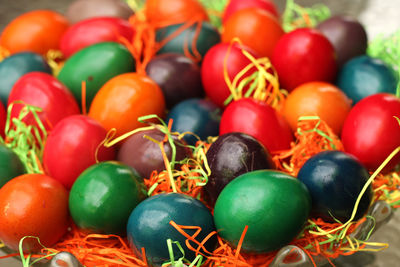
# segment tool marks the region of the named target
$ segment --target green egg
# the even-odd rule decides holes
[[[188,28],[183,30],[180,34],[173,38],[162,47],[158,52],[158,54],[167,53],[176,53],[185,54],[185,46],[189,51],[193,56],[193,49],[192,51],[193,42],[197,36],[196,48],[202,57],[203,57],[210,48],[216,44],[220,42],[220,35],[216,29],[210,24],[206,22],[203,22],[200,27],[198,32],[197,25],[193,25]],[[157,41],[160,42],[183,27],[184,24],[177,24],[165,27],[157,31],[156,36]]]
[[[26,173],[25,167],[24,166],[17,154],[9,148],[4,145],[5,144],[0,144],[0,188],[10,180],[16,177],[25,173]]]
[[[132,169],[133,168],[118,162],[108,161],[96,164],[85,170],[77,179],[72,186],[69,197],[69,208],[72,217],[77,226],[90,232],[99,233],[125,235],[127,222],[132,211],[136,206],[144,197],[142,186],[139,181],[140,179]]]
[[[58,76],[58,79],[68,87],[78,102],[81,103],[81,93],[82,81],[86,81],[86,105],[88,108],[98,90],[110,79],[117,75],[129,72],[133,72],[135,69],[135,62],[132,56],[126,47],[118,43],[112,42],[103,42],[92,45],[81,50],[68,59],[65,63]]]
[[[295,178],[282,172],[267,170],[260,170],[246,173],[236,178],[225,187],[219,196],[216,203],[214,211],[214,219],[216,227],[221,237],[227,241],[233,246],[237,246],[239,240],[247,224],[248,228],[242,246],[243,252],[256,253],[262,253],[272,251],[280,248],[292,241],[301,230],[307,220],[311,206],[311,197],[305,185]]]

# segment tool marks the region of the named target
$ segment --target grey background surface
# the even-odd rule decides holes
[[[357,17],[366,26],[369,38],[372,39],[379,34],[389,34],[394,32],[400,28],[400,20],[398,15],[400,7],[400,0],[332,0],[328,1],[302,0],[295,1],[304,6],[309,6],[316,3],[323,3],[329,6],[333,14],[348,14]],[[396,212],[394,216],[389,223],[385,225],[374,234],[372,238],[373,241],[389,243],[389,248],[384,251],[377,253],[359,253],[353,256],[347,257],[336,261],[336,266],[353,267],[363,266],[368,267],[391,267],[400,266],[400,212]],[[39,9],[50,9],[64,12],[72,0],[0,0],[0,33],[5,25],[18,15],[30,10]],[[0,260],[0,266],[9,267],[22,266],[16,259],[8,259],[6,260]],[[274,0],[282,10],[286,0]]]

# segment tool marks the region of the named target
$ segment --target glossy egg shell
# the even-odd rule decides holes
[[[127,19],[135,13],[133,11],[125,1],[119,0],[74,0],[68,7],[66,12],[66,16],[70,23],[73,24],[85,19],[96,17],[105,17],[103,16],[118,17],[123,19]]]
[[[94,97],[101,87],[110,79],[120,74],[134,71],[135,65],[134,60],[127,48],[119,43],[111,42],[103,42],[86,47],[76,53],[67,60],[63,66],[58,76],[59,80],[66,85],[73,94],[78,103],[82,103],[81,94],[82,81],[86,81],[86,106],[89,108]]]
[[[222,19],[224,24],[225,23],[231,15],[238,11],[242,9],[254,7],[263,9],[269,12],[274,16],[278,18],[279,18],[279,13],[273,1],[269,0],[245,0],[247,1],[239,0],[232,0],[230,1],[229,1],[224,10],[223,19]]]
[[[260,101],[248,98],[244,98],[233,102],[226,108],[222,115],[220,126],[220,135],[232,132],[241,132],[252,136],[260,142],[272,153],[281,150],[290,149],[290,144],[293,140],[293,136],[290,128],[286,120],[271,107]]]
[[[38,237],[43,245],[47,247],[53,246],[65,233],[69,224],[68,205],[68,193],[61,183],[48,176],[41,174],[27,174],[16,177],[10,181],[0,189],[0,206],[3,207],[0,211],[0,238],[6,246],[13,250],[18,251],[20,239],[26,236],[33,236]],[[28,238],[23,242],[23,250],[27,252],[38,251],[43,248],[36,239]]]
[[[341,69],[338,75],[336,83],[338,87],[342,89],[347,96],[352,99],[354,104],[367,96],[379,93],[388,93],[395,94],[397,86],[398,79],[392,68],[379,59],[376,59],[365,55],[354,58],[346,63]]]
[[[164,117],[165,101],[161,90],[156,83],[146,76],[136,73],[126,73],[117,76],[111,79],[102,86],[94,98],[89,111],[89,116],[97,121],[108,131],[115,127],[117,136],[123,134],[145,125],[137,120],[142,116],[154,114],[162,118]]]
[[[202,22],[199,32],[197,34],[197,24],[191,26],[185,29],[179,34],[170,40],[163,46],[158,50],[157,54],[168,53],[176,53],[185,54],[186,49],[192,56],[194,52],[193,49],[194,44],[201,57],[204,57],[205,53],[214,45],[220,42],[220,35],[216,29],[210,24],[206,22]],[[160,42],[167,38],[174,33],[184,26],[184,24],[174,24],[157,30],[156,34],[156,38],[157,42]]]
[[[107,132],[98,122],[84,115],[74,115],[63,119],[52,129],[46,141],[43,154],[43,164],[46,172],[55,179],[59,181],[69,190],[73,183],[84,170],[90,166],[96,163],[96,150],[99,147],[97,156],[99,161],[113,160],[115,156],[115,152],[114,147],[107,148],[103,146],[99,146],[106,137]]]
[[[239,240],[247,224],[248,228],[241,248],[243,252],[256,253],[260,253],[272,251],[280,248],[292,241],[303,227],[308,217],[311,206],[311,199],[308,191],[304,184],[297,179],[285,173],[276,171],[266,170],[259,170],[246,173],[233,180],[222,191],[217,200],[214,211],[214,220],[219,235],[233,246],[237,246]]]
[[[60,82],[50,74],[39,72],[31,72],[21,77],[15,84],[9,95],[8,104],[9,105],[15,101],[23,101],[23,104],[14,103],[11,113],[11,118],[18,118],[21,110],[26,104],[41,108],[41,110],[38,115],[43,124],[48,130],[52,128],[62,119],[69,116],[80,114],[80,109],[75,99],[70,91]],[[32,115],[28,115],[24,121],[28,124],[36,125],[35,119]]]
[[[142,188],[139,182],[140,177],[135,176],[135,174],[129,166],[116,162],[109,161],[99,163],[92,166],[87,169],[77,178],[72,187],[69,196],[69,209],[72,217],[77,226],[87,231],[95,233],[112,234],[125,235],[127,222],[132,211],[143,198]]]
[[[144,178],[150,178],[151,173],[154,171],[159,171],[165,170],[165,166],[160,147],[158,144],[146,138],[147,136],[159,142],[163,141],[165,134],[156,129],[147,130],[138,132],[129,137],[121,146],[118,152],[117,159],[133,168]],[[175,139],[174,142],[176,149],[176,156],[175,160],[178,161],[190,156],[190,152],[187,148],[183,147],[183,143]],[[172,149],[168,141],[164,145],[164,150],[169,162],[171,159],[172,153]]]
[[[168,194],[160,194],[149,198],[140,203],[133,211],[129,218],[127,228],[128,240],[132,248],[137,255],[141,255],[142,248],[144,248],[148,263],[152,266],[160,266],[165,262],[170,261],[167,243],[167,239],[174,241],[178,241],[184,250],[185,254],[185,258],[191,261],[195,258],[195,253],[187,248],[185,242],[186,238],[173,227],[170,223],[171,220],[180,225],[201,227],[201,231],[195,239],[200,242],[215,229],[213,218],[210,211],[198,200],[186,195],[174,193]],[[215,235],[204,244],[205,248],[209,251],[213,251],[216,243]],[[177,246],[173,246],[173,252],[176,260],[182,256],[181,252],[178,250]],[[185,232],[190,235],[194,234],[196,230],[189,230],[185,229]],[[191,245],[196,248],[196,244],[191,241]]]
[[[29,52],[24,52],[22,53],[18,53],[6,58],[0,62],[0,98],[4,106],[6,106],[8,101],[8,97],[12,89],[12,88],[19,78],[21,78],[24,74],[35,71],[43,72],[51,74],[51,70],[43,57],[37,54]]]
[[[25,173],[26,173],[25,167],[24,165],[16,153],[12,150],[4,145],[5,144],[0,144],[0,188],[10,180],[16,177]]]
[[[252,137],[246,134],[233,132],[235,133],[228,133],[221,136],[208,148],[206,155],[208,165],[211,171],[211,174],[208,178],[208,182],[204,188],[206,194],[209,201],[214,205],[219,194],[228,183],[242,174],[256,170],[265,169],[274,169],[275,166],[269,153],[262,144]]]
[[[146,67],[146,72],[149,77],[159,85],[164,95],[167,108],[172,108],[173,106],[186,99],[198,97],[202,97],[204,93],[201,81],[200,70],[199,66],[191,59],[181,54],[173,53],[168,53],[155,56],[148,64]]]
[[[318,24],[316,28],[323,34],[327,37],[334,47],[337,55],[338,66],[342,66],[344,63],[352,58],[365,54],[367,47],[368,43],[368,39],[367,34],[365,29],[361,23],[355,19],[349,16],[338,15],[330,18]]]
[[[327,222],[335,222],[334,218],[344,223],[348,221],[351,217],[355,203],[362,189],[369,178],[369,174],[366,168],[354,157],[349,154],[339,151],[324,151],[314,156],[307,161],[300,170],[298,174],[298,179],[306,185],[311,195],[313,204],[311,216],[321,218]],[[364,216],[368,209],[373,197],[373,193],[370,185],[361,199],[357,212],[353,220],[357,220]]]
[[[188,132],[193,133],[199,137],[200,139],[205,141],[210,136],[218,136],[219,132],[219,124],[221,116],[221,111],[211,100],[191,98],[183,101],[173,107],[167,115],[166,121],[174,120],[170,131],[182,133]],[[189,133],[182,138],[190,145],[194,145],[199,139]]]
[[[60,49],[66,59],[78,51],[86,47],[96,43],[109,41],[118,42],[120,38],[124,38],[131,43],[134,32],[133,27],[129,23],[129,22],[120,18],[112,17],[96,17],[83,20],[69,27],[60,40]]]

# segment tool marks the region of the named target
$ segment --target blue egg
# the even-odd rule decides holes
[[[352,59],[345,64],[343,66],[338,75],[336,84],[347,96],[353,100],[353,104],[370,95],[384,92],[394,94],[396,93],[397,77],[392,68],[379,59],[369,57],[369,56],[364,55]]]
[[[185,243],[186,238],[173,227],[170,223],[171,220],[179,225],[194,226],[199,226],[202,230],[195,239],[200,242],[215,229],[212,215],[205,205],[198,200],[186,195],[174,193],[168,194],[160,194],[149,198],[140,203],[132,212],[129,218],[127,228],[128,241],[132,249],[137,255],[141,255],[142,248],[144,248],[148,263],[154,266],[160,266],[164,263],[170,261],[170,257],[167,244],[167,240],[178,241],[184,251],[186,259],[193,261],[195,257],[195,253],[188,248]],[[216,242],[215,235],[205,243],[205,247],[209,252],[214,249]],[[173,245],[173,252],[175,260],[181,258],[182,254],[176,245]],[[185,229],[185,232],[192,236],[196,230]],[[192,247],[197,248],[196,244],[191,242]]]
[[[173,118],[173,122],[171,130],[182,133],[189,132],[196,134],[201,140],[205,140],[209,136],[218,136],[219,132],[219,126],[221,115],[221,110],[215,104],[208,100],[200,99],[188,99],[181,102],[173,107],[168,114],[167,121]],[[195,136],[188,134],[184,138],[187,143],[194,146],[198,139]]]
[[[183,30],[180,34],[168,41],[164,46],[160,48],[157,53],[159,54],[172,52],[175,53],[185,54],[185,50],[187,50],[193,55],[194,52],[192,48],[195,40],[197,37],[196,44],[196,49],[203,58],[205,54],[211,47],[220,42],[220,35],[217,29],[216,29],[210,24],[206,22],[202,22],[201,25],[200,30],[197,34],[197,24],[193,25],[188,28]],[[156,34],[156,38],[157,42],[160,42],[176,32],[182,28],[185,24],[174,24],[157,30]]]
[[[31,72],[36,71],[43,72],[51,74],[51,69],[48,65],[44,58],[40,55],[35,53],[27,52],[21,52],[23,53],[18,53],[6,58],[0,62],[0,99],[5,106],[7,106],[8,97],[13,87],[17,80],[25,74]]]
[[[349,220],[353,211],[354,206],[361,191],[369,178],[369,174],[366,168],[354,157],[344,152],[338,151],[324,151],[312,157],[303,165],[298,174],[298,179],[304,183],[310,192],[312,199],[312,209],[311,213],[312,217],[319,217],[328,222],[333,222],[335,218],[343,223]],[[368,189],[362,197],[354,220],[358,220],[364,216],[368,209],[373,197],[373,192],[370,185]]]

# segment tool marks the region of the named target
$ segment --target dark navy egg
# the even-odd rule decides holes
[[[195,62],[182,54],[172,53],[167,53],[165,54],[157,55],[149,62],[146,68],[146,72],[149,77],[159,85],[162,90],[165,97],[167,108],[171,108],[178,103],[186,99],[191,98],[202,97],[204,94],[201,81],[200,68]]]
[[[203,58],[205,54],[211,47],[220,42],[220,35],[217,30],[210,24],[206,22],[202,22],[199,32],[197,28],[197,24],[193,25],[188,28],[183,30],[180,34],[168,41],[158,52],[158,54],[167,53],[171,52],[185,54],[186,50],[192,54],[194,54],[193,47],[194,46],[193,42],[196,42],[195,46],[199,54],[200,54]],[[171,35],[182,28],[184,24],[175,24],[159,29],[156,33],[156,38],[157,42],[160,42],[167,38]]]
[[[174,193],[168,194],[160,194],[149,198],[140,203],[132,212],[129,218],[127,228],[128,241],[132,249],[137,255],[141,255],[142,248],[144,248],[148,263],[154,266],[160,266],[164,263],[170,261],[170,257],[167,244],[167,240],[178,241],[184,251],[186,259],[193,261],[195,257],[195,253],[186,246],[185,242],[186,238],[173,227],[170,223],[171,220],[180,225],[201,227],[201,231],[195,239],[201,243],[206,236],[215,230],[213,216],[206,206],[198,200],[186,195]],[[205,244],[205,248],[209,251],[213,251],[216,243],[216,238],[211,238]],[[173,244],[173,253],[176,260],[182,256],[177,246]],[[189,229],[185,229],[186,233],[192,236],[196,230]],[[193,247],[198,248],[194,242],[190,242]]]
[[[320,23],[316,28],[320,31],[327,37],[334,47],[337,55],[337,61],[339,66],[341,66],[347,61],[352,58],[365,54],[367,48],[368,42],[367,34],[364,27],[360,22],[353,18],[348,16],[339,15],[330,18]]]
[[[27,73],[36,71],[43,72],[51,74],[51,70],[44,58],[40,55],[35,53],[27,52],[22,52],[10,56],[6,58],[0,62],[0,99],[5,106],[7,106],[8,97],[14,85],[18,79]]]
[[[328,222],[334,222],[334,218],[344,223],[350,219],[357,199],[361,191],[369,178],[369,174],[366,168],[354,157],[344,152],[338,151],[324,151],[307,160],[298,173],[298,179],[304,183],[311,194],[313,207],[311,213],[312,217],[319,217]],[[370,185],[362,197],[355,217],[353,220],[357,220],[363,217],[366,213],[369,207],[373,197],[372,187]]]
[[[201,140],[206,140],[208,136],[218,136],[219,132],[219,124],[221,116],[221,110],[212,101],[201,99],[188,99],[181,102],[172,108],[169,113],[166,121],[173,118],[172,131],[181,133],[188,132],[196,134]],[[188,134],[183,137],[187,143],[194,146],[198,139],[194,135]]]
[[[353,100],[353,104],[370,95],[378,93],[388,93],[395,94],[397,85],[397,77],[392,69],[381,60],[364,55],[365,56],[356,57],[344,64],[338,75],[336,84],[347,96]]]
[[[265,169],[274,169],[275,165],[272,160],[270,155],[263,145],[254,138],[244,133],[233,132],[222,135],[211,145],[206,155],[208,164],[211,170],[211,174],[205,187],[206,198],[212,204],[214,204],[222,190],[227,184],[242,174],[256,170]]]

